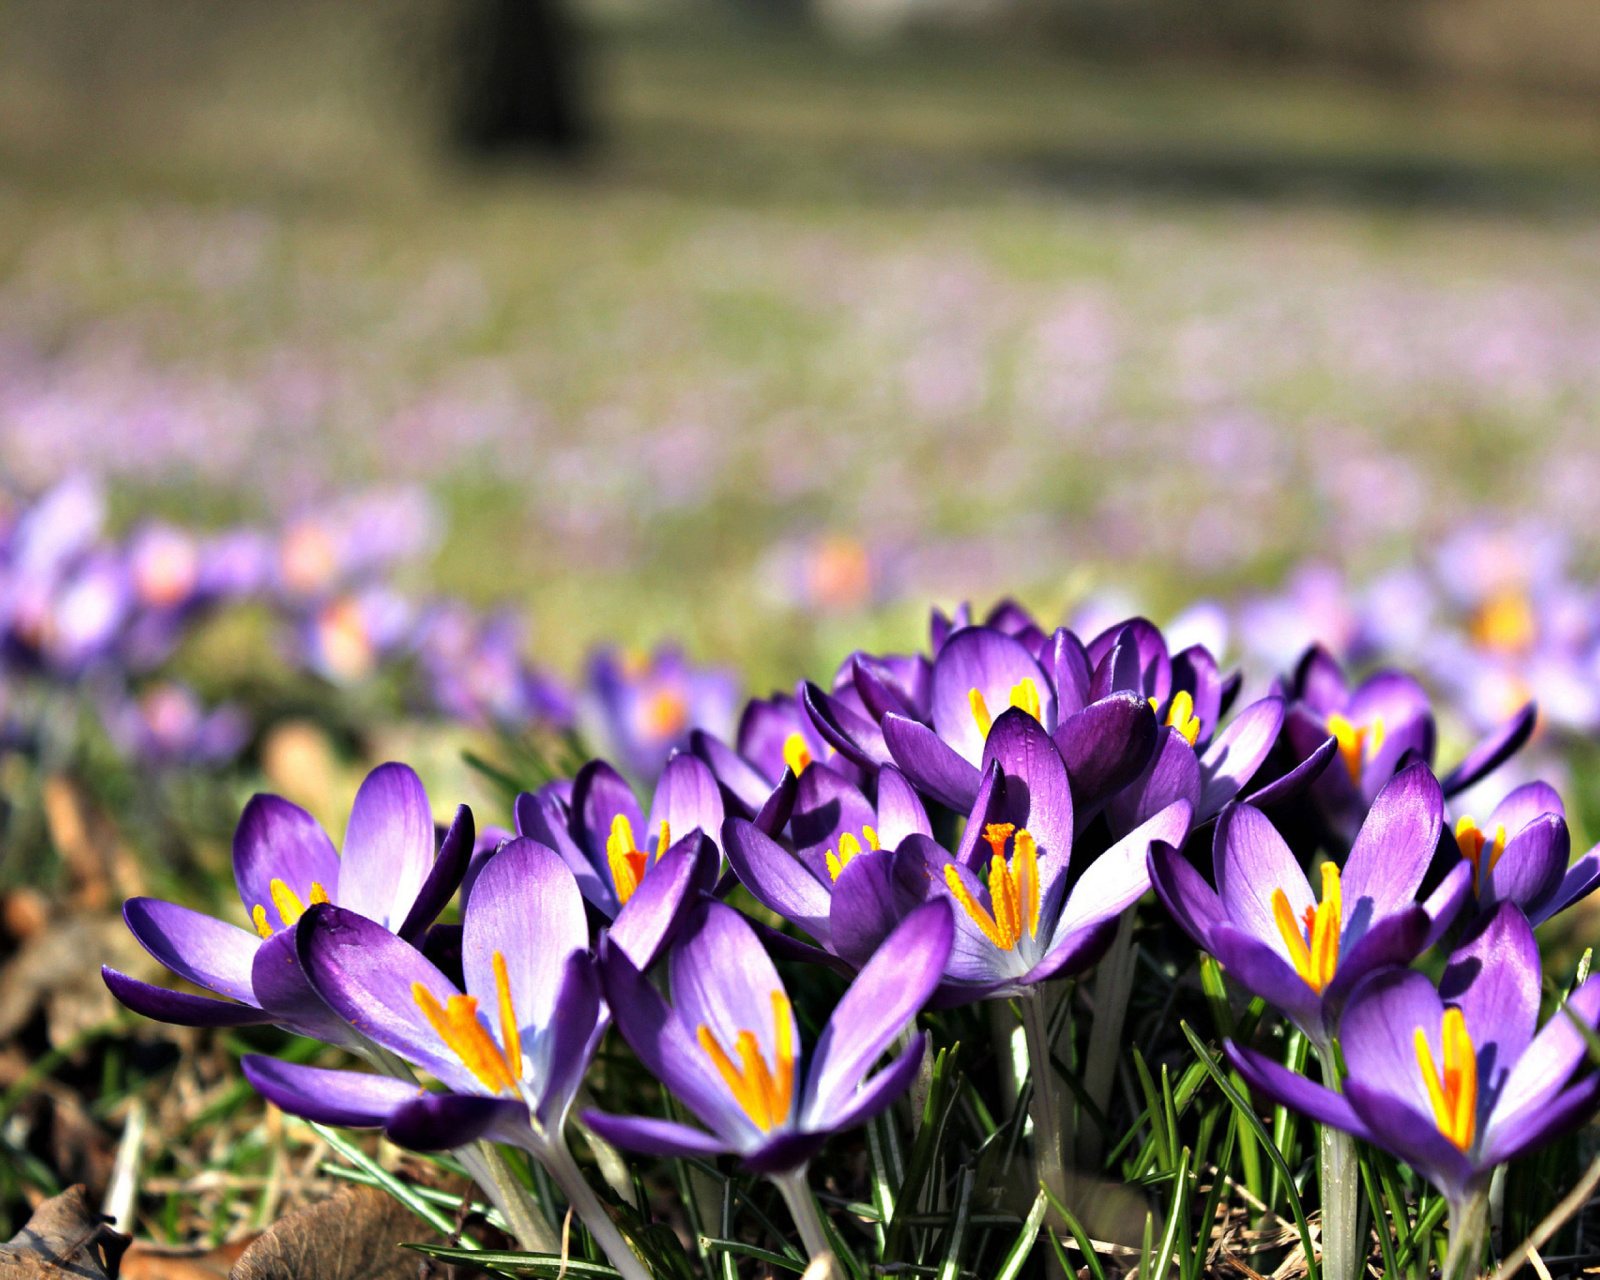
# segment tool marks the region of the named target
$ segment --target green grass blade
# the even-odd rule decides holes
[[[445,1214],[417,1193],[416,1189],[400,1181],[336,1130],[315,1122],[310,1122],[312,1129],[336,1154],[370,1178],[375,1185],[381,1188],[441,1234],[450,1235],[454,1230],[453,1216]],[[469,1252],[478,1252],[469,1241],[462,1246]]]
[[[718,1254],[722,1258],[732,1262],[736,1255],[745,1256],[766,1265],[799,1274],[804,1272],[806,1264],[793,1258],[735,1240],[707,1237],[702,1237],[699,1243],[706,1252]]]
[[[1176,1171],[1175,1190],[1166,1225],[1153,1268],[1148,1272],[1141,1270],[1141,1277],[1165,1277],[1176,1249],[1178,1234],[1186,1226],[1188,1203],[1188,1184],[1187,1175],[1192,1153],[1185,1147],[1180,1154]]]
[[[1107,1280],[1104,1269],[1086,1231],[1073,1213],[1045,1188],[1041,1188],[1051,1205],[1060,1216],[1084,1258],[1093,1280]],[[1076,1275],[1076,1270],[1067,1263],[1064,1252],[1053,1231],[1046,1232],[1068,1275]]]
[[[448,1262],[457,1263],[476,1269],[491,1269],[515,1274],[554,1278],[563,1274],[576,1280],[622,1280],[621,1273],[609,1265],[569,1258],[564,1261],[559,1255],[538,1254],[503,1251],[474,1251],[459,1247],[434,1246],[421,1244],[406,1244],[402,1247]]]
[[[1047,1193],[1041,1188],[1033,1203],[1017,1237],[1003,1259],[993,1280],[1016,1280],[1026,1263],[1035,1243],[1048,1208]]]
[[[955,1197],[955,1218],[937,1274],[937,1280],[957,1280],[961,1272],[961,1257],[965,1248],[971,1204],[974,1188],[974,1172],[969,1166],[960,1170]]]

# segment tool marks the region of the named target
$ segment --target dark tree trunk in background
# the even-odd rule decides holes
[[[539,153],[570,157],[587,149],[594,137],[587,107],[579,36],[561,0],[463,0],[460,10],[460,79],[456,90],[455,129],[459,142],[467,149],[481,153]]]

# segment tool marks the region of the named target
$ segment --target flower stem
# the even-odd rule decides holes
[[[1318,1171],[1321,1207],[1322,1274],[1325,1280],[1357,1280],[1364,1268],[1365,1249],[1360,1230],[1360,1179],[1359,1160],[1355,1138],[1329,1125],[1319,1125]],[[1339,1075],[1332,1047],[1320,1050],[1324,1083],[1332,1089],[1339,1090]]]
[[[1452,1202],[1449,1211],[1449,1241],[1441,1280],[1468,1280],[1481,1274],[1487,1220],[1488,1202],[1487,1194],[1481,1191],[1462,1202]]]
[[[1051,1060],[1048,1033],[1048,1010],[1043,988],[1037,987],[1019,1001],[1029,1056],[1032,1091],[1030,1104],[1037,1175],[1051,1194],[1063,1203],[1067,1203],[1067,1185],[1063,1149],[1063,1101]]]
[[[554,1253],[559,1250],[559,1242],[550,1224],[510,1167],[501,1151],[486,1139],[455,1149],[453,1153],[500,1211],[512,1233],[523,1247],[531,1252]]]
[[[1093,994],[1094,1012],[1092,1031],[1088,1044],[1083,1076],[1085,1092],[1103,1116],[1108,1112],[1115,1069],[1122,1047],[1122,1035],[1136,969],[1136,953],[1133,943],[1136,908],[1129,907],[1121,916],[1113,942],[1097,967]],[[1081,1167],[1093,1168],[1099,1165],[1104,1138],[1098,1127],[1092,1124],[1076,1134],[1076,1156]]]
[[[807,1166],[803,1165],[796,1169],[769,1175],[788,1207],[809,1258],[814,1259],[825,1255],[832,1259],[831,1246],[807,1180]],[[838,1275],[838,1268],[836,1263],[829,1271],[830,1280]]]
[[[534,1152],[544,1165],[592,1236],[606,1254],[611,1264],[628,1280],[652,1280],[652,1275],[605,1209],[573,1158],[562,1137],[558,1136],[541,1144],[542,1149]]]

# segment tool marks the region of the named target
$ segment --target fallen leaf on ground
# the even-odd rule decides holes
[[[232,1268],[257,1237],[252,1236],[208,1250],[169,1248],[137,1240],[122,1257],[119,1280],[220,1280],[229,1276]]]
[[[288,1214],[263,1233],[245,1252],[232,1269],[231,1280],[417,1280],[419,1256],[400,1247],[403,1243],[439,1243],[438,1237],[408,1209],[382,1191],[365,1187],[350,1187],[323,1202]]]
[[[78,1184],[40,1204],[25,1225],[9,1243],[0,1246],[0,1280],[117,1280],[120,1260],[131,1239],[113,1229],[90,1207],[85,1186]]]

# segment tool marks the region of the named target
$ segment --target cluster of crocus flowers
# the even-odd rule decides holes
[[[119,997],[153,1016],[214,1026],[271,1021],[352,1049],[375,1071],[347,1072],[248,1058],[248,1078],[284,1109],[329,1123],[381,1129],[402,1145],[461,1153],[527,1245],[546,1246],[551,1228],[483,1154],[510,1143],[542,1163],[619,1271],[637,1280],[643,1263],[604,1212],[567,1146],[565,1128],[598,1041],[611,1025],[683,1108],[672,1118],[582,1111],[596,1139],[661,1158],[734,1158],[777,1184],[810,1251],[828,1247],[804,1176],[830,1137],[881,1114],[915,1079],[928,1045],[918,1014],[983,1000],[1019,1010],[1030,1063],[1035,1173],[1060,1198],[1075,1144],[1052,1042],[1058,980],[1098,967],[1083,1097],[1104,1114],[1133,974],[1132,918],[1148,891],[1238,986],[1269,1001],[1319,1051],[1321,1086],[1235,1046],[1245,1078],[1337,1132],[1377,1141],[1396,1120],[1390,1084],[1432,1128],[1421,1146],[1389,1145],[1467,1207],[1527,1113],[1484,1063],[1485,1044],[1545,1090],[1551,1063],[1565,1064],[1564,1092],[1540,1093],[1560,1128],[1595,1101],[1561,1032],[1484,1021],[1490,999],[1521,1000],[1538,963],[1531,930],[1600,883],[1600,853],[1566,868],[1570,842],[1559,797],[1542,783],[1515,789],[1480,823],[1446,812],[1447,796],[1515,749],[1517,729],[1478,749],[1442,784],[1431,771],[1432,723],[1402,680],[1385,676],[1344,694],[1343,674],[1312,653],[1276,691],[1233,710],[1240,687],[1201,645],[1174,651],[1149,621],[1129,618],[1084,641],[1005,603],[980,624],[935,614],[927,654],[850,654],[831,682],[748,704],[732,743],[672,717],[677,751],[658,769],[632,754],[618,767],[599,759],[514,801],[514,831],[475,831],[465,808],[440,840],[417,777],[398,764],[377,769],[358,795],[342,860],[308,815],[270,796],[251,801],[241,822],[234,860],[248,928],[137,899],[126,908],[130,927],[156,956],[212,997],[167,991],[107,973]],[[853,981],[812,1040],[774,960],[827,966]],[[1329,1273],[1346,1280],[1355,1205],[1328,1191],[1323,1218]],[[1328,778],[1359,818],[1308,862],[1285,835],[1330,824]],[[1405,1072],[1365,1048],[1403,992]],[[1448,937],[1458,947],[1439,992],[1407,966]],[[646,686],[673,673],[617,664],[613,677]],[[773,915],[757,920],[731,906],[738,885]],[[434,923],[459,885],[460,925]],[[1589,987],[1570,1006],[1593,1022]],[[1193,860],[1209,843],[1211,879]],[[646,804],[629,777],[653,780]]]

